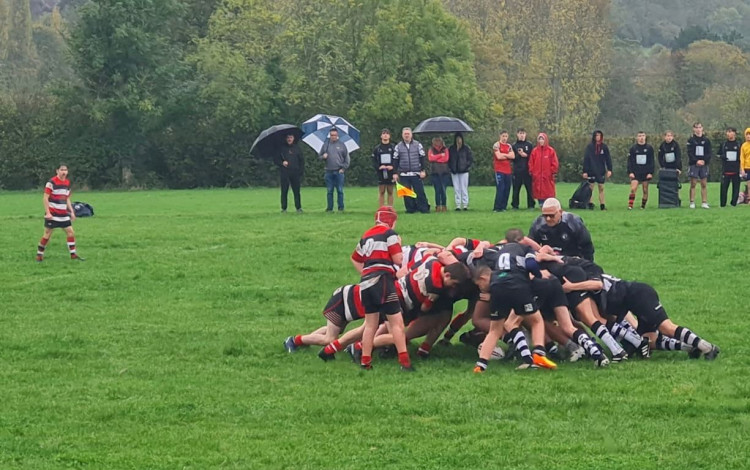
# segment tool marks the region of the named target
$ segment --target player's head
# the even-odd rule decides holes
[[[522,230],[517,228],[511,228],[506,231],[505,236],[505,240],[509,243],[519,243],[524,238],[524,234]]]
[[[674,139],[674,132],[670,130],[667,130],[665,133],[665,140],[667,143],[671,143]]]
[[[646,133],[643,131],[639,131],[637,134],[636,139],[638,144],[643,145],[646,143]]]
[[[376,223],[385,225],[390,228],[394,228],[396,224],[397,218],[397,214],[393,207],[389,206],[382,206],[375,212],[375,219]]]
[[[559,201],[555,198],[547,198],[542,207],[542,215],[547,225],[551,227],[557,225],[560,221],[562,217],[562,207]]]
[[[381,142],[385,144],[389,143],[391,138],[391,133],[389,129],[385,128],[381,130],[381,135],[380,133],[381,138]]]
[[[60,164],[56,169],[57,177],[60,179],[64,180],[67,178],[68,172],[68,168],[66,164]]]
[[[736,128],[730,127],[729,126],[726,130],[726,133],[727,139],[732,141],[735,140],[736,136]]]
[[[516,134],[518,141],[525,141],[526,139],[527,133],[525,129],[523,128],[518,128]]]
[[[492,276],[492,272],[491,268],[485,265],[481,265],[472,269],[472,278],[473,282],[477,285],[482,292],[489,292],[490,281]]]
[[[458,262],[453,262],[455,263],[445,265],[443,271],[443,282],[446,287],[452,287],[464,282],[469,279],[468,267]]]
[[[693,125],[693,132],[696,136],[701,137],[703,134],[703,129],[704,131],[702,124],[699,122],[695,122]]]

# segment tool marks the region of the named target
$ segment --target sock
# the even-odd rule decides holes
[[[77,258],[75,242],[75,237],[67,237],[67,243],[71,258]]]
[[[617,322],[608,323],[609,329],[613,337],[620,341],[625,341],[638,349],[642,341],[642,337],[625,321],[617,323]]]
[[[303,345],[302,340],[302,336],[300,335],[296,335],[293,340],[296,347],[297,346],[301,346]]]
[[[595,359],[603,354],[598,344],[592,340],[590,336],[582,329],[578,329],[574,332],[573,337],[578,345],[583,348],[589,356]]]
[[[642,198],[642,202],[641,207],[644,208],[646,207],[647,202],[648,198]]]
[[[49,239],[42,238],[38,244],[37,259],[42,259],[44,255],[47,243],[48,243]]]
[[[324,351],[327,354],[332,355],[341,350],[343,348],[342,347],[338,340],[336,340],[331,343],[325,346]]]
[[[514,336],[512,341],[518,354],[520,354],[521,359],[525,362],[532,364],[533,362],[532,358],[524,332],[519,328],[515,328],[510,334]]]
[[[550,356],[558,354],[559,350],[557,345],[553,342],[548,342],[550,343],[545,344],[545,350]]]
[[[479,368],[483,371],[485,371],[487,368],[488,359],[479,358],[476,363],[475,366]]]
[[[678,326],[675,331],[675,337],[684,343],[686,343],[694,348],[700,349],[703,353],[707,353],[711,351],[712,345],[706,341],[702,339],[696,335],[690,330],[684,327]]]
[[[426,341],[422,343],[418,349],[417,354],[424,357],[429,356],[431,348],[431,345],[427,342]]]
[[[613,355],[617,355],[625,351],[624,350],[611,335],[605,326],[598,321],[597,321],[592,324],[591,328],[595,333],[605,344],[609,348]]]
[[[406,351],[398,353],[398,360],[401,365],[405,367],[410,367],[411,363],[408,351]],[[363,357],[363,361],[364,363],[364,359]]]
[[[364,368],[369,368],[371,367],[371,363],[372,357],[370,356],[365,356],[363,355],[361,359],[361,366],[366,367]]]
[[[693,349],[692,347],[682,342],[675,339],[659,333],[657,337],[655,345],[655,349],[660,350],[664,350],[671,351],[680,350],[689,351]]]
[[[462,312],[455,317],[451,322],[447,330],[444,334],[444,339],[450,340],[466,323],[468,320],[466,313]]]
[[[633,192],[632,191],[629,195],[629,202],[628,206],[631,208],[632,208],[634,203],[635,197],[635,193]]]
[[[605,204],[601,203],[603,204],[600,204],[600,210],[605,210],[606,207]]]

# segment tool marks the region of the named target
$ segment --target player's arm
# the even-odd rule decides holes
[[[542,248],[542,246],[534,240],[530,238],[525,236],[519,243],[530,247],[534,250],[539,252]]]
[[[359,252],[359,244],[352,254],[350,259],[353,265],[360,275],[361,275],[364,268],[364,259]]]
[[[418,248],[432,248],[442,250],[447,247],[434,243],[421,241],[423,242],[418,242],[414,245]]]
[[[563,263],[562,257],[551,252],[551,253],[546,250],[536,252],[536,258],[535,258],[537,262],[550,262]]]
[[[361,275],[364,267],[364,263],[351,259],[353,265],[360,275]]]
[[[600,291],[603,287],[603,282],[599,280],[592,279],[585,281],[574,283],[567,280],[564,276],[562,286],[564,292],[566,293],[574,291]]]
[[[440,252],[435,255],[440,263],[445,266],[459,262],[455,255],[450,251],[445,250]]]
[[[49,203],[49,195],[46,191],[43,195],[43,205],[45,212],[45,218],[49,219],[50,218],[52,217],[50,212]]]
[[[447,250],[451,250],[457,247],[458,246],[462,246],[467,244],[467,239],[465,238],[460,237],[456,237],[444,248]]]
[[[67,209],[70,216],[71,221],[74,221],[76,218],[75,212],[71,202],[70,197],[67,200],[66,205],[67,203]]]

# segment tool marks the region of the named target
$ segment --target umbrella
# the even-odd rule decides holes
[[[421,122],[413,131],[415,133],[441,133],[464,132],[473,132],[472,128],[462,120],[457,118],[442,116],[427,119]]]
[[[334,128],[338,129],[339,139],[346,147],[349,153],[359,149],[360,132],[346,120],[338,116],[318,114],[302,124],[302,129],[304,133],[302,140],[319,153],[328,140],[329,131]]]
[[[295,136],[295,141],[299,140],[303,133],[299,127],[287,124],[279,124],[271,127],[261,132],[252,145],[249,153],[264,157],[274,155],[284,142],[287,135],[292,134]]]

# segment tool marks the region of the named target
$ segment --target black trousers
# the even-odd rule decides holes
[[[290,185],[294,196],[295,208],[300,210],[301,208],[300,183],[302,175],[296,172],[280,171],[281,187],[281,210],[287,210],[288,202],[288,192]]]
[[[519,200],[521,188],[525,187],[527,199],[527,208],[535,208],[535,201],[532,192],[532,181],[529,172],[524,173],[513,173],[512,178],[513,191],[512,192],[512,200],[511,204],[512,208],[517,209],[519,208]]]
[[[732,175],[723,174],[722,176],[720,190],[720,206],[725,207],[727,203],[727,193],[729,188],[730,182],[732,186],[732,193],[730,203],[732,206],[736,206],[738,198],[740,185],[740,179],[739,174],[736,173]]]

